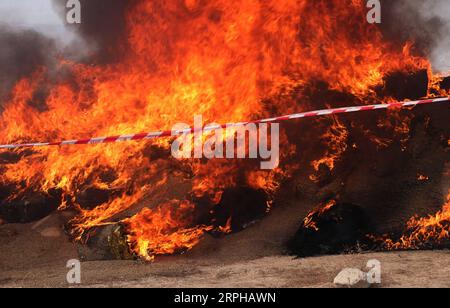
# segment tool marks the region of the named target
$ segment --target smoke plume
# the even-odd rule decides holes
[[[114,60],[119,56],[118,51],[118,47],[123,46],[126,41],[125,31],[126,25],[126,11],[140,0],[80,0],[82,21],[81,24],[67,25],[67,29],[72,29],[80,35],[88,46],[94,59],[98,62],[108,62]],[[61,18],[65,19],[67,11],[66,6],[67,0],[52,0],[56,11],[60,14]]]
[[[434,70],[443,73],[448,73],[450,69],[450,38],[448,34],[450,31],[450,2],[446,0],[382,0],[383,16],[382,26],[387,37],[393,40],[410,41],[414,42],[416,47],[429,57],[433,65]]]
[[[13,85],[20,79],[28,76],[40,66],[49,66],[56,49],[54,41],[34,31],[28,30],[15,30],[5,26],[1,26],[0,32],[0,103],[5,100]]]

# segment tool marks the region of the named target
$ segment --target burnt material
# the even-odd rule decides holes
[[[94,188],[88,188],[78,193],[76,201],[83,209],[87,209],[91,210],[95,208],[100,205],[105,203],[120,195],[120,191],[104,189]]]
[[[113,260],[133,260],[134,257],[129,250],[122,224],[113,224],[106,226],[95,228],[85,244],[78,243],[77,248],[81,261],[90,261]]]
[[[385,84],[383,88],[378,89],[377,93],[381,94],[380,97],[392,97],[397,100],[412,99],[419,99],[427,96],[428,92],[428,74],[426,70],[423,70],[418,72],[412,73],[395,72],[390,74],[384,78]]]
[[[366,235],[369,229],[369,222],[362,209],[358,206],[346,203],[339,203],[327,210],[319,210],[313,213],[308,216],[309,220],[305,220],[295,235],[288,244],[288,248],[291,253],[300,257],[306,257],[329,254],[336,254],[352,250],[361,245],[365,245],[367,240]]]
[[[445,77],[447,78],[444,78],[440,84],[440,87],[441,89],[449,91],[450,89],[450,77]]]
[[[61,202],[61,192],[57,190],[51,190],[48,194],[40,193],[34,193],[22,198],[9,201],[2,201],[0,204],[0,218],[4,219],[8,223],[27,223],[39,220],[45,217],[56,210],[59,206]]]
[[[246,228],[255,221],[264,217],[267,212],[267,205],[268,199],[266,193],[262,190],[256,190],[246,187],[240,187],[236,188],[232,188],[225,191],[219,204],[214,211],[214,215],[215,219],[214,224],[217,227],[222,226],[222,227],[226,226],[229,221],[232,221],[230,226],[233,232],[238,232]]]

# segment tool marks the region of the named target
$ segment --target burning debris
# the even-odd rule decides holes
[[[142,256],[148,260],[153,260],[156,255],[166,255],[183,252],[192,248],[199,242],[200,238],[206,231],[210,231],[213,227],[203,226],[197,226],[192,223],[193,212],[195,211],[195,205],[188,202],[181,202],[173,201],[169,204],[163,204],[158,208],[154,210],[146,208],[134,217],[124,221],[128,230],[128,243],[135,243],[133,250],[137,255]]]
[[[61,200],[61,192],[57,190],[52,190],[45,193],[32,193],[27,197],[8,199],[0,203],[0,216],[10,223],[27,223],[35,221],[45,217],[59,208]]]
[[[0,144],[25,143],[37,140],[66,140],[75,137],[128,135],[139,131],[169,130],[174,123],[189,122],[194,114],[201,114],[207,122],[228,123],[312,110],[430,97],[448,96],[442,78],[433,74],[429,60],[412,40],[402,42],[389,38],[379,26],[368,24],[364,18],[365,4],[358,1],[202,1],[188,0],[158,1],[140,0],[107,2],[112,15],[98,20],[96,12],[106,8],[102,1],[82,0],[87,13],[79,31],[89,43],[95,42],[96,53],[81,62],[54,56],[54,68],[39,59],[17,77],[2,104]],[[408,113],[396,109],[359,116],[333,116],[283,124],[280,133],[280,166],[274,170],[260,170],[258,163],[250,160],[200,159],[175,160],[170,154],[170,139],[160,139],[139,143],[88,145],[76,147],[17,149],[0,155],[0,216],[8,222],[26,222],[41,218],[56,209],[76,211],[66,230],[74,240],[100,250],[104,257],[128,258],[133,255],[152,261],[156,256],[184,252],[195,246],[206,233],[221,236],[245,229],[266,216],[276,205],[282,187],[299,178],[315,189],[320,202],[335,199],[336,203],[310,215],[291,244],[292,250],[301,255],[343,252],[375,229],[366,221],[380,210],[375,226],[388,215],[396,215],[395,204],[410,187],[404,183],[412,173],[416,184],[419,171],[427,174],[431,180],[422,182],[429,188],[442,178],[441,170],[447,160],[448,128],[446,105],[441,111],[430,109]],[[434,220],[411,220],[409,231],[415,235],[414,225],[440,224],[447,211],[445,207]],[[422,157],[434,159],[431,168],[420,164],[420,170],[405,170]],[[432,154],[411,139],[431,138]],[[424,210],[436,210],[437,194]],[[324,243],[337,231],[341,236],[325,247]],[[444,234],[447,224],[434,230]],[[381,154],[386,159],[382,164],[376,161]],[[323,10],[334,18],[323,18]],[[354,165],[359,160],[364,161],[362,167]],[[110,20],[121,21],[112,26]],[[426,242],[433,238],[421,236]]]
[[[450,247],[450,235],[449,231],[450,221],[450,191],[446,202],[440,211],[434,215],[430,215],[427,217],[420,217],[416,216],[412,218],[407,222],[406,227],[402,235],[398,239],[392,238],[386,235],[383,237],[373,238],[375,241],[380,243],[380,249],[385,250],[408,250],[431,249],[442,249]]]
[[[448,113],[442,116],[436,116],[432,120],[418,116],[412,124],[407,144],[392,144],[377,150],[377,158],[358,156],[355,152],[351,157],[358,160],[358,166],[346,174],[341,171],[335,176],[343,185],[328,184],[321,189],[326,190],[333,190],[326,195],[338,196],[339,203],[334,200],[308,214],[297,233],[288,244],[290,252],[299,256],[308,256],[366,251],[433,249],[449,248],[448,217],[448,196],[445,204],[445,196],[441,192],[441,187],[448,187],[448,148],[445,142],[446,138]],[[341,170],[341,164],[346,165],[346,161],[340,160],[336,167]],[[351,204],[342,205],[344,201],[353,203],[359,202],[360,207]],[[418,170],[426,171],[427,177],[420,174]],[[441,135],[438,139],[431,137]],[[371,187],[370,192],[366,187]],[[436,214],[426,215],[431,212]]]
[[[365,245],[365,237],[370,229],[369,219],[365,215],[363,210],[358,206],[351,204],[339,204],[332,200],[322,207],[310,213],[305,219],[301,227],[289,244],[289,248],[292,253],[301,257],[330,254],[336,254],[344,252],[349,252]]]
[[[1,70],[0,75],[0,111],[3,110],[4,104],[9,98],[11,88],[21,79],[25,78],[41,67],[44,66],[51,67],[53,60],[52,58],[55,54],[55,43],[51,40],[36,32],[29,30],[14,30],[2,25],[0,29],[0,63]],[[38,103],[36,100],[34,103]]]

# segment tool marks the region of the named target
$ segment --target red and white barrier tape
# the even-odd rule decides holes
[[[249,124],[274,123],[302,118],[315,117],[329,115],[367,111],[383,109],[408,107],[443,102],[450,102],[450,97],[423,100],[391,103],[372,105],[327,109],[307,112],[277,117],[254,121],[244,122],[233,124],[237,126]],[[142,140],[151,139],[174,136],[189,133],[194,133],[195,131],[193,127],[188,130],[174,131],[164,131],[126,135],[84,139],[70,140],[58,142],[48,142],[17,144],[12,144],[0,145],[0,149],[11,149],[29,147],[60,146],[65,145],[80,145],[91,144],[110,143]],[[202,131],[209,131],[221,128],[229,127],[231,125],[221,125],[219,126],[206,126]]]

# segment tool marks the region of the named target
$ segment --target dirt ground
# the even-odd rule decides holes
[[[333,287],[333,278],[345,267],[355,267],[364,270],[368,260],[376,259],[382,262],[382,287],[450,287],[450,251],[404,252],[330,256],[302,259],[296,259],[286,255],[279,243],[284,240],[283,236],[289,228],[293,228],[286,214],[286,224],[273,224],[270,217],[261,223],[243,232],[221,239],[214,239],[207,235],[199,245],[185,255],[159,258],[153,263],[147,263],[136,261],[99,261],[82,263],[82,287],[194,287],[198,288],[211,287],[267,287],[271,288],[286,287],[300,288],[321,287]],[[66,282],[67,269],[66,264],[69,259],[78,258],[76,245],[68,241],[60,226],[61,218],[58,214],[54,214],[38,223],[23,225],[0,225],[0,287],[74,287]],[[267,231],[269,225],[274,226]]]

